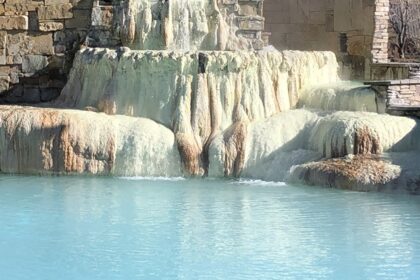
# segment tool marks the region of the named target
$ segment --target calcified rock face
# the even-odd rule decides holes
[[[204,52],[195,53],[131,51],[126,49],[115,51],[104,49],[85,49],[77,55],[69,82],[57,103],[61,106],[83,109],[90,106],[108,114],[118,114],[148,118],[164,125],[174,132],[187,174],[198,175],[205,174],[208,168],[207,150],[214,138],[233,125],[232,138],[245,137],[238,130],[243,130],[246,123],[265,119],[278,113],[296,107],[301,92],[318,83],[328,83],[337,81],[337,65],[333,54],[326,52]],[[238,167],[231,167],[227,174],[231,175],[239,174]],[[237,144],[238,140],[231,139],[225,144],[231,146]]]
[[[299,106],[303,107],[316,109],[326,111],[362,111],[380,113],[385,111],[385,105],[378,102],[375,91],[369,87],[355,82],[337,82],[339,83],[325,85],[308,89],[302,95],[299,102]]]
[[[150,118],[169,126],[173,123],[174,111],[180,110],[179,114],[188,113],[194,110],[190,103],[195,103],[199,114],[218,114],[220,126],[224,129],[231,125],[233,119],[253,121],[266,118],[279,112],[288,110],[295,107],[302,92],[306,89],[321,84],[335,83],[338,79],[337,74],[337,65],[334,54],[329,52],[303,52],[293,51],[275,52],[195,52],[191,53],[154,51],[133,51],[124,48],[117,50],[87,48],[78,53],[67,85],[61,95],[58,103],[75,108],[94,107],[109,114],[120,114]]]
[[[274,181],[283,181],[288,179],[290,170],[293,166],[328,158],[337,158],[349,155],[376,155],[385,152],[402,152],[419,149],[418,139],[420,132],[417,126],[418,122],[414,119],[362,112],[337,112],[327,113],[300,109],[280,113],[263,121],[253,122],[246,126],[246,137],[235,138],[236,146],[226,145],[226,139],[230,139],[231,134],[229,130],[215,138],[210,145],[209,154],[210,167],[208,175],[213,176],[233,175],[229,172],[229,162],[238,162],[236,147],[245,147],[240,155],[241,170],[235,170],[235,174],[239,174],[244,177]]]
[[[134,118],[122,116],[109,116],[102,114],[72,110],[45,109],[25,107],[7,106],[2,106],[0,113],[0,168],[2,172],[33,174],[43,174],[56,173],[71,174],[126,175],[168,176],[180,176],[182,169],[174,135],[170,130],[148,119]]]
[[[243,1],[184,0],[157,1],[148,0],[130,0],[119,3],[120,13],[114,14],[115,32],[122,36],[124,46],[118,49],[84,48],[76,56],[68,83],[57,101],[47,105],[55,109],[5,106],[0,106],[0,168],[1,172],[117,175],[134,176],[180,176],[242,177],[278,181],[289,180],[359,190],[378,189],[382,186],[398,182],[416,190],[420,184],[420,168],[408,169],[400,154],[411,151],[420,151],[420,127],[418,119],[380,115],[384,110],[372,89],[349,83],[338,85],[337,64],[334,54],[329,52],[267,51],[249,51],[253,41],[238,37],[235,6],[243,7]],[[385,152],[391,152],[391,164],[376,157]],[[410,159],[420,166],[419,157]]]
[[[223,4],[219,4],[217,0],[172,0],[168,1],[152,0],[129,0],[122,11],[121,20],[121,35],[124,45],[133,49],[146,50],[252,50],[253,46],[249,40],[240,37],[236,35],[238,28],[234,23],[235,17],[232,11]]]
[[[310,149],[317,151],[327,158],[336,157],[342,157],[349,154],[378,154],[388,151],[406,151],[417,148],[415,143],[418,136],[418,121],[411,118],[399,117],[362,112],[334,112],[320,119],[315,123],[310,136]]]

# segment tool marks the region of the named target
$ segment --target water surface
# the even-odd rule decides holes
[[[37,177],[0,176],[0,279],[242,279],[417,279],[420,274],[420,197],[399,195],[347,192],[328,189],[257,182],[244,182],[209,180],[135,180],[113,178]]]

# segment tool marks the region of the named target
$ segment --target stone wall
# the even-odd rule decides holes
[[[420,63],[407,63],[389,62],[387,63],[375,63],[371,65],[370,80],[397,80],[416,79],[420,79]]]
[[[124,9],[131,0],[0,0],[0,103],[34,103],[50,101],[59,95],[67,80],[67,76],[72,65],[74,55],[82,45],[94,47],[117,47],[123,45],[121,40],[122,34],[121,18]],[[264,19],[262,15],[263,0],[222,0],[219,5],[234,15],[234,21],[238,28],[237,35],[249,39],[256,50],[264,47]]]
[[[375,15],[374,17],[375,21],[375,27],[373,40],[372,51],[372,57],[373,63],[384,63],[388,62],[389,54],[388,55],[389,32],[390,27],[389,20],[389,14],[390,0],[375,0],[376,4]]]
[[[88,29],[90,25],[90,19],[93,0],[0,0],[0,103],[26,102],[31,103],[50,100],[58,96],[66,81],[66,77],[71,66],[73,56],[85,38]]]
[[[270,42],[279,49],[320,50],[327,50],[334,51],[339,59],[343,70],[342,77],[347,78],[361,78],[369,77],[370,65],[373,57],[377,61],[383,61],[384,56],[382,50],[383,44],[387,44],[387,21],[384,22],[388,0],[265,0],[264,5],[264,15],[266,19],[266,31],[271,32]],[[387,50],[386,45],[383,50]]]
[[[386,104],[387,113],[409,115],[409,112],[416,111],[420,111],[420,80],[404,79],[406,80],[399,80],[377,81],[366,82],[366,84],[371,85],[373,89],[377,92],[377,99],[382,102]]]

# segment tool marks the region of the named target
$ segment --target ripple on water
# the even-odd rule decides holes
[[[40,177],[0,177],[0,267],[1,279],[134,279],[309,279],[418,279],[420,270],[420,197],[370,193],[357,193],[313,187],[291,186],[285,184],[250,180],[193,180],[181,178],[110,178]]]

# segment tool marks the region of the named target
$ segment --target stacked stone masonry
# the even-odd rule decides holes
[[[371,62],[384,62],[387,58],[389,0],[265,0],[264,5],[264,15],[266,19],[266,31],[271,33],[270,42],[276,47],[280,49],[316,50],[322,51],[327,50],[335,52],[341,64],[343,71],[343,78],[363,79],[369,77],[370,67]]]
[[[373,63],[387,63],[389,56],[388,52],[389,34],[389,20],[390,4],[389,0],[376,0],[376,7],[374,16],[375,22],[375,29],[374,33],[372,49]]]
[[[420,80],[406,79],[402,80],[374,81],[367,82],[365,83],[373,87],[377,93],[378,101],[385,102],[388,113],[397,114],[409,114],[413,111],[420,111]]]
[[[84,41],[89,28],[92,8],[94,0],[0,0],[0,101],[8,103],[21,102],[34,103],[50,100],[58,96],[66,81],[66,77],[71,66],[73,55]]]
[[[83,45],[95,47],[117,47],[122,45],[118,25],[118,19],[119,13],[130,0],[0,0],[0,103],[33,103],[49,101],[57,97],[60,93],[67,79],[75,53]],[[264,31],[263,0],[220,0],[219,4],[230,9],[235,16],[238,29],[238,35],[250,39],[256,49],[262,48],[267,40]]]

